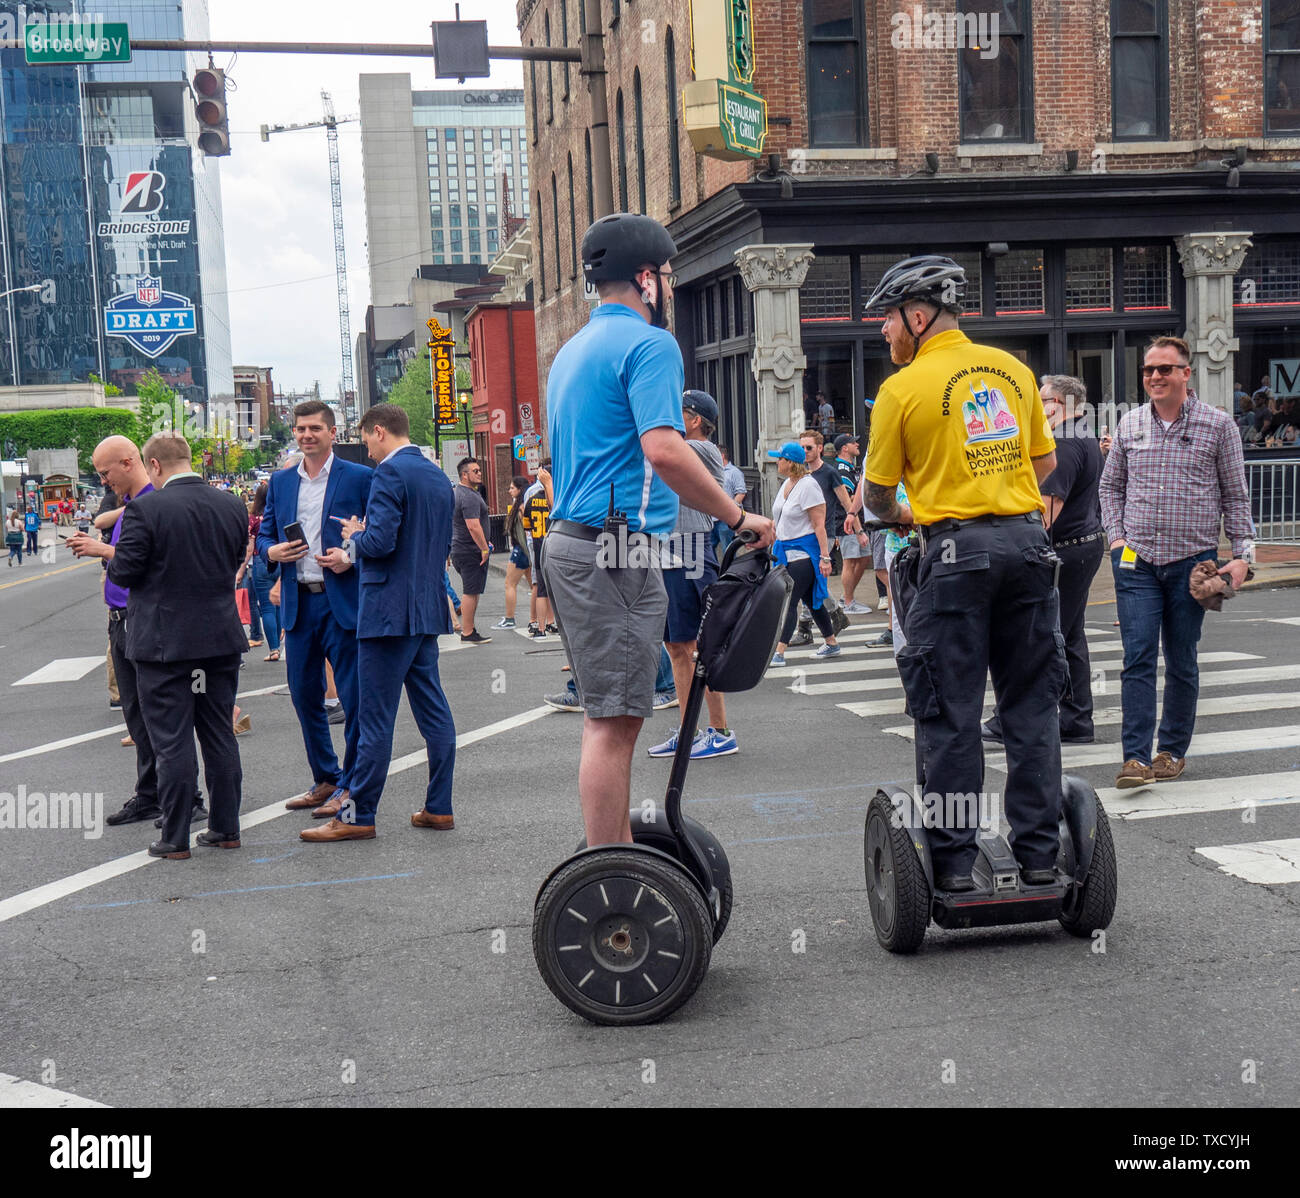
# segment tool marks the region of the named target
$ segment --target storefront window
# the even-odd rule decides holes
[[[1170,252],[1168,246],[1138,246],[1123,248],[1124,285],[1123,290],[1124,309],[1129,311],[1166,309],[1170,307]]]
[[[804,346],[807,362],[804,373],[805,413],[814,413],[818,394],[823,394],[830,402],[835,412],[835,433],[852,431],[854,426],[852,406],[855,401],[853,382],[853,347],[849,342],[821,346]]]
[[[1086,386],[1088,402],[1092,405],[1097,417],[1095,428],[1104,426],[1113,431],[1117,422],[1115,414],[1115,366],[1113,334],[1104,332],[1068,333],[1065,373],[1082,380]]]
[[[1067,312],[1110,311],[1113,307],[1112,251],[1111,247],[1066,248],[1065,305]]]
[[[1042,249],[1018,249],[996,258],[995,273],[995,288],[996,310],[998,315],[1044,314],[1043,255]]]
[[[1234,280],[1234,307],[1247,308],[1300,303],[1300,239],[1291,238],[1256,242],[1248,252]]]
[[[1265,131],[1269,134],[1291,134],[1300,129],[1300,0],[1266,0],[1265,55]]]
[[[849,259],[847,255],[818,255],[811,264],[800,292],[800,317],[803,324],[827,321],[842,321],[850,319],[850,278]]]

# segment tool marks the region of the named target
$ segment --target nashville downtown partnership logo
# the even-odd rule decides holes
[[[105,307],[105,334],[125,340],[147,357],[156,358],[166,351],[179,337],[196,334],[196,317],[194,305],[184,296],[163,290],[160,277],[142,276],[136,280],[134,291],[111,298]]]

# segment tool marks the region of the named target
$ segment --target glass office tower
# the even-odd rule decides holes
[[[94,64],[77,67],[26,67],[21,50],[0,52],[0,125],[3,129],[0,189],[0,291],[49,278],[55,280],[56,303],[44,306],[34,294],[0,300],[0,385],[83,382],[91,371],[131,392],[144,371],[153,365],[185,398],[201,402],[234,394],[221,215],[219,160],[206,158],[193,147],[197,133],[189,80],[207,56],[136,51],[128,64]],[[207,0],[96,0],[92,11],[107,21],[126,21],[132,38],[208,37]],[[127,322],[112,315],[124,307],[139,313],[149,308],[194,311],[192,328],[171,338],[118,335]],[[72,2],[15,4],[0,0],[0,14],[73,14]]]

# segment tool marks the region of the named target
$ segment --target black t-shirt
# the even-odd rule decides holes
[[[835,468],[823,461],[817,469],[809,472],[816,481],[826,498],[826,532],[828,537],[836,537],[843,534],[843,519],[844,513],[834,490],[841,481],[839,473]]]
[[[844,486],[851,500],[852,499],[860,482],[861,471],[857,463],[837,458],[835,464],[840,483]],[[837,496],[837,505],[840,509],[839,513],[840,533],[843,534],[843,522],[846,515],[839,504]]]
[[[1098,441],[1089,431],[1085,421],[1079,420],[1071,424],[1067,422],[1057,430],[1056,443],[1057,467],[1040,486],[1041,493],[1059,498],[1063,505],[1050,531],[1054,542],[1093,534],[1102,529],[1098,485],[1104,462]]]

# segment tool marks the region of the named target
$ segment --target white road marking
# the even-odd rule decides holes
[[[90,868],[0,901],[0,923],[8,920],[110,879],[161,860],[142,850]],[[470,745],[520,726],[547,715],[552,709],[541,706],[458,736],[456,744],[458,751]],[[248,813],[240,813],[240,826],[243,831],[287,814],[283,798]],[[389,777],[404,770],[427,764],[427,749],[394,760],[389,771]],[[202,829],[196,829],[191,836],[191,846]]]
[[[1268,622],[1272,622],[1285,625],[1300,626],[1300,617],[1287,617],[1285,618],[1269,618]]]
[[[124,723],[43,744],[0,756],[0,763],[32,757],[112,735],[120,736],[128,732]],[[284,689],[282,683],[277,685],[239,692],[235,698],[242,699],[277,693]]]
[[[1200,848],[1194,851],[1218,863],[1220,871],[1256,884],[1280,884],[1300,882],[1300,838]]]
[[[1197,734],[1193,736],[1187,754],[1189,759],[1219,754],[1288,748],[1300,746],[1300,725],[1284,725],[1275,727]],[[1062,768],[1067,769],[1106,764],[1117,764],[1121,747],[1112,743],[1086,746],[1067,746],[1062,749]],[[986,745],[986,764],[991,768],[1006,772],[1005,754],[990,752]],[[910,739],[911,727],[906,730]]]
[[[0,1108],[102,1108],[107,1109],[107,1105],[90,1099],[35,1083],[26,1081],[11,1075],[0,1073]]]
[[[1113,787],[1099,788],[1097,792],[1108,815],[1127,821],[1224,810],[1243,810],[1249,805],[1257,808],[1300,803],[1300,771],[1284,771],[1274,773],[1247,775],[1234,779],[1217,778],[1157,783],[1146,787],[1121,790]]]
[[[105,667],[105,656],[101,654],[93,657],[62,658],[53,660],[36,671],[14,682],[11,686],[24,686],[76,681],[84,677],[94,669]]]
[[[889,680],[846,680],[833,683],[805,683],[796,691],[791,666],[771,668],[765,677],[780,680],[790,678],[787,688],[797,693],[806,695],[841,694],[895,688],[902,690],[896,671]],[[806,675],[875,671],[892,667],[894,662],[832,661],[822,664],[793,667]],[[1282,667],[1262,667],[1257,671],[1233,671],[1233,682],[1255,682],[1279,678],[1294,679],[1297,673],[1297,666]],[[1262,655],[1225,651],[1199,654],[1200,664],[1209,664],[1260,659]],[[1108,663],[1108,667],[1114,671],[1113,677],[1118,679],[1119,663]],[[1157,669],[1161,675],[1164,668],[1162,662]],[[1203,674],[1202,685],[1216,685],[1206,682]]]

